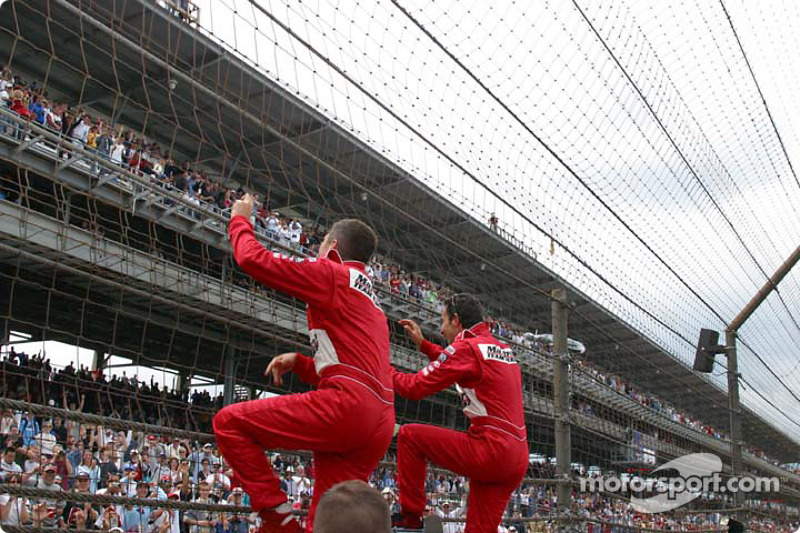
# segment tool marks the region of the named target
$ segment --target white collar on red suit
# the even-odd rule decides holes
[[[326,257],[326,258],[332,261],[340,264],[344,264],[349,266],[353,266],[362,271],[364,271],[366,266],[363,262],[355,260],[350,260],[344,261],[339,253],[337,249],[330,249]]]
[[[455,340],[461,340],[465,338],[472,337],[476,337],[488,330],[489,326],[486,322],[481,322],[474,324],[471,328],[463,330],[457,335]]]

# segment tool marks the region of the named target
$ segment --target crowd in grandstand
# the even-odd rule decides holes
[[[33,417],[27,413],[6,411],[0,420],[4,454],[1,467],[6,482],[95,493],[247,504],[248,496],[232,485],[231,476],[213,445],[108,430],[96,425]],[[3,396],[123,419],[210,432],[211,416],[222,404],[222,396],[212,398],[206,393],[171,390],[124,375],[110,375],[83,367],[54,369],[46,358],[16,352],[11,348],[2,362]],[[178,192],[185,201],[223,213],[246,192],[243,188],[229,188],[195,164],[174,161],[166,151],[139,134],[111,124],[100,117],[51,97],[35,83],[26,83],[4,67],[0,73],[0,105],[58,134],[113,164],[147,178],[167,190]],[[129,506],[87,507],[35,501],[29,506],[4,494],[0,499],[0,524],[73,525],[88,529],[204,533],[215,531],[245,532],[256,525],[256,516],[223,513],[182,513]],[[630,506],[601,496],[573,494],[573,508],[578,514],[631,526],[701,529],[719,524],[719,514],[693,515],[680,519],[661,520],[636,513]],[[266,199],[259,199],[251,220],[259,231],[285,248],[313,254],[319,246],[325,228],[282,213]],[[409,271],[383,256],[370,263],[368,273],[391,294],[425,305],[438,313],[448,288]],[[578,361],[579,369],[614,390],[674,420],[720,439],[725,434],[705,425],[654,396],[639,390],[618,376],[601,371],[584,361]],[[468,486],[460,477],[431,474],[428,481],[430,511],[449,516],[461,515]],[[299,457],[288,458],[277,455],[272,458],[298,510],[308,506],[313,487],[313,466]],[[555,494],[545,485],[528,484],[515,493],[508,510],[508,517],[546,516],[555,507]],[[547,348],[527,341],[522,328],[497,320],[493,332],[522,348],[546,353]],[[390,505],[397,505],[393,470],[384,467],[374,473],[371,483],[382,491]],[[545,531],[550,527],[546,522],[518,523],[513,530]],[[768,517],[760,529],[777,530]],[[498,220],[493,214],[489,226],[496,232]],[[596,526],[602,531],[622,531],[610,526]],[[580,409],[591,413],[591,405],[585,402]],[[460,525],[451,525],[449,531],[460,531]],[[762,451],[749,450],[766,459]]]
[[[59,418],[48,419],[6,409],[0,418],[0,438],[5,452],[0,470],[16,473],[5,480],[43,487],[165,499],[225,502],[247,505],[248,497],[233,485],[231,476],[214,445],[113,430],[87,423],[81,424]],[[21,382],[9,371],[23,368],[44,378],[46,373],[51,379],[42,389],[43,396],[32,390],[19,398],[17,390],[3,389],[3,396],[52,405],[57,399],[71,410],[142,421],[137,409],[151,416],[144,421],[175,427],[185,427],[182,422],[168,421],[154,406],[168,398],[194,407],[188,411],[212,413],[221,405],[221,400],[199,392],[178,394],[119,374],[107,380],[100,373],[69,367],[54,372],[47,359],[14,351],[12,346],[3,361],[4,387]],[[109,523],[118,521],[123,531],[139,531],[139,525],[146,525],[145,531],[156,531],[170,521],[169,531],[199,532],[226,531],[244,532],[256,526],[256,516],[219,513],[157,513],[155,509],[113,506],[85,512],[94,523],[84,525],[88,529],[105,529]],[[718,525],[719,514],[690,515],[682,519],[661,520],[635,512],[629,505],[595,495],[578,494],[573,495],[573,511],[579,516],[617,523],[619,528],[597,525],[597,531],[623,531],[625,525],[668,529],[677,525],[685,528],[702,529]],[[427,482],[429,512],[457,518],[463,514],[469,484],[462,477],[431,472]],[[58,518],[77,527],[84,518],[70,507],[38,503],[26,507],[18,505],[12,513],[8,495],[0,497],[0,524],[25,522],[58,525]],[[313,490],[313,465],[301,456],[276,455],[272,457],[276,470],[282,473],[284,487],[298,509],[308,507]],[[555,511],[556,495],[546,484],[527,483],[512,496],[506,517],[545,517]],[[370,483],[383,493],[389,505],[396,507],[397,493],[395,469],[387,464],[373,473]],[[530,476],[535,479],[554,478],[553,465],[545,462],[531,464]],[[517,531],[550,531],[547,522],[520,523],[515,526]],[[111,383],[125,394],[98,393],[97,383]],[[779,531],[765,518],[760,525],[764,531]],[[196,520],[219,523],[219,527],[193,526]],[[462,524],[452,524],[447,531],[461,531]],[[55,512],[49,519],[43,509]]]
[[[63,368],[54,368],[48,359],[40,354],[30,355],[17,351],[11,346],[0,361],[0,375],[3,397],[79,411],[95,413],[140,422],[189,428],[199,431],[210,431],[212,414],[222,406],[222,396],[211,397],[208,391],[195,390],[190,393],[188,387],[181,391],[141,381],[123,371],[121,375],[114,374],[109,377],[103,372],[88,370],[84,365],[77,369],[71,363]]]
[[[112,430],[91,424],[76,424],[5,411],[0,422],[3,453],[0,468],[4,483],[19,483],[37,488],[166,500],[170,499],[248,506],[250,498],[232,481],[232,475],[214,446],[180,439]],[[136,505],[88,505],[0,496],[0,525],[31,524],[44,527],[69,527],[110,531],[115,527],[126,532],[249,532],[258,526],[258,517],[253,514],[200,511],[181,512]],[[600,520],[609,523],[587,525],[587,531],[616,533],[629,530],[625,526],[648,527],[659,529],[706,529],[719,527],[722,515],[712,512],[674,518],[638,513],[628,503],[596,494],[572,493],[572,510],[575,516]],[[522,518],[546,518],[555,512],[557,500],[553,489],[545,484],[526,483],[512,495],[506,514],[510,522],[501,531],[549,532],[554,525],[547,521],[524,522]],[[468,483],[461,477],[430,472],[426,485],[429,503],[427,512],[450,518],[463,517],[468,498]],[[314,487],[313,464],[300,456],[271,454],[273,466],[282,476],[281,485],[292,501],[294,508],[301,511],[308,508]],[[396,510],[398,496],[392,467],[380,467],[370,478],[370,484],[381,492],[390,508]],[[757,524],[760,531],[780,531],[777,521],[765,516]],[[446,524],[447,533],[463,532],[463,523]]]

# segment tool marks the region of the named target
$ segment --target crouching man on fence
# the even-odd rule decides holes
[[[284,372],[292,371],[303,381],[317,386],[317,390],[300,394],[290,394],[230,405],[216,415],[213,423],[219,449],[234,470],[234,483],[238,482],[251,497],[251,507],[261,515],[263,533],[296,532],[299,525],[264,452],[269,449],[309,450],[313,452],[315,483],[307,529],[311,531],[317,504],[328,489],[342,481],[367,479],[388,449],[394,429],[394,401],[389,353],[389,334],[387,321],[373,292],[371,281],[364,268],[376,249],[377,236],[369,226],[357,220],[343,220],[334,224],[321,245],[318,259],[289,258],[267,250],[256,240],[249,218],[252,211],[252,200],[248,195],[233,206],[229,232],[235,258],[240,267],[258,282],[306,302],[309,332],[315,353],[313,359],[296,353],[284,354],[273,359],[266,370],[279,385]]]
[[[407,333],[431,363],[416,374],[394,372],[393,377],[395,392],[414,401],[431,395],[454,384],[461,395],[465,414],[470,418],[470,427],[466,433],[434,426],[412,424],[401,426],[398,437],[398,486],[400,494],[401,514],[395,520],[396,525],[411,529],[422,528],[422,517],[426,502],[425,481],[427,462],[432,462],[453,472],[470,478],[470,490],[468,499],[466,533],[481,533],[496,531],[513,490],[520,484],[527,470],[529,456],[523,408],[521,373],[514,354],[510,348],[493,337],[488,323],[484,321],[481,304],[472,294],[457,294],[448,300],[442,312],[441,333],[450,344],[445,349],[425,340],[419,326],[411,320],[400,321]]]

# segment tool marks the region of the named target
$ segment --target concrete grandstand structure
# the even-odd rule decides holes
[[[466,208],[458,209],[321,114],[156,1],[76,3],[65,0],[28,0],[0,6],[0,52],[26,78],[46,81],[47,88],[150,139],[184,159],[197,161],[227,182],[269,196],[275,204],[324,222],[355,215],[378,229],[382,251],[400,259],[408,271],[422,271],[455,289],[478,293],[487,305],[530,330],[551,324],[549,290],[565,286],[571,304],[570,335],[586,345],[585,359],[686,411],[710,427],[728,428],[727,393],[691,370],[644,335],[543,267],[522,243],[473,219]],[[35,124],[28,124],[3,108],[0,116],[10,127],[0,138],[0,165],[6,187],[24,195],[20,203],[0,201],[0,271],[9,283],[0,288],[4,332],[24,331],[36,339],[61,340],[97,350],[96,365],[103,366],[103,353],[129,354],[142,364],[171,366],[177,371],[211,375],[227,385],[231,401],[237,384],[278,393],[260,377],[269,357],[287,350],[308,350],[303,306],[268,291],[254,291],[235,270],[225,235],[225,214],[190,202],[141,175],[119,167]],[[573,400],[596,405],[593,414],[572,408],[573,460],[619,469],[634,430],[642,435],[642,445],[665,461],[692,452],[712,452],[729,461],[729,443],[667,418],[580,372],[571,382]],[[528,422],[533,451],[553,455],[552,358],[523,348]],[[781,462],[796,461],[798,444],[746,408],[743,417],[744,440]],[[447,392],[424,402],[398,401],[398,413],[405,420],[464,427],[458,396]],[[434,309],[386,291],[381,296],[389,320],[414,317],[435,337],[438,318]],[[800,498],[800,477],[748,452],[744,464],[750,472],[784,479],[780,497],[795,501]],[[393,362],[412,371],[419,364],[400,328],[394,328]]]

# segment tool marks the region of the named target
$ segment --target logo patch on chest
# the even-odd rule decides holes
[[[484,359],[487,360],[496,361],[507,364],[515,364],[517,363],[515,355],[511,349],[502,347],[492,344],[479,344],[478,346]]]

